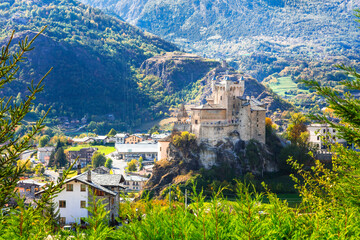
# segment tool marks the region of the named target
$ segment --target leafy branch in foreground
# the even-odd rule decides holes
[[[302,166],[294,161],[290,160],[292,165],[304,179],[305,183],[301,183],[298,179],[294,178],[297,182],[298,188],[303,196],[305,201],[314,208],[319,208],[319,206],[326,206],[331,209],[339,209],[346,210],[360,206],[360,183],[358,179],[360,175],[360,153],[350,148],[337,144],[333,144],[330,149],[333,153],[332,164],[332,169],[327,169],[320,161],[316,161],[314,166],[311,172],[302,171]],[[326,86],[321,86],[317,81],[302,81],[306,84],[316,90],[317,94],[325,98],[330,108],[333,112],[333,116],[321,115],[310,115],[311,119],[319,122],[326,123],[338,131],[338,137],[346,140],[348,144],[358,148],[360,145],[360,101],[353,96],[349,91],[345,92],[340,92],[331,88]],[[345,80],[341,84],[348,90],[360,90],[360,76],[354,68],[342,65],[337,66],[353,78]],[[333,121],[334,117],[340,122]]]

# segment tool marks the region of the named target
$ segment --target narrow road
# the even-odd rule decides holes
[[[123,174],[124,176],[125,172],[125,168],[127,167],[127,162],[126,162],[123,160],[118,160],[114,157],[110,156],[113,154],[110,154],[105,157],[110,158],[113,160],[113,165],[112,163],[113,168],[112,169],[114,174]]]
[[[59,175],[58,173],[53,171],[54,170],[45,170],[44,175],[45,175],[50,177],[52,181],[56,182],[59,176]]]

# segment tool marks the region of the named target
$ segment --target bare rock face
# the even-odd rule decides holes
[[[272,153],[268,151],[267,146],[253,140],[246,142],[242,141],[235,133],[231,133],[229,136],[225,137],[214,146],[206,142],[194,143],[195,145],[190,148],[180,150],[174,144],[170,143],[168,151],[168,159],[156,164],[153,170],[153,174],[146,186],[148,190],[153,191],[157,196],[161,195],[162,190],[170,184],[185,183],[189,178],[179,178],[179,176],[194,176],[200,172],[199,169],[209,170],[215,167],[229,166],[235,173],[239,177],[249,172],[256,176],[260,177],[265,173],[272,173],[278,171],[278,167],[276,162],[272,160]]]

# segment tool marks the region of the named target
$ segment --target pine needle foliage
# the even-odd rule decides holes
[[[28,89],[30,93],[23,100],[18,103],[13,104],[13,97],[6,98],[4,97],[0,98],[0,183],[0,208],[3,208],[10,198],[14,196],[14,190],[18,180],[24,173],[26,169],[26,164],[20,167],[17,167],[16,163],[21,153],[22,153],[30,148],[30,139],[44,127],[43,122],[46,116],[46,115],[37,121],[30,131],[24,136],[20,137],[15,135],[15,130],[22,125],[22,121],[32,106],[35,99],[35,95],[43,90],[42,82],[46,76],[50,71],[36,84],[32,80],[31,85]],[[26,38],[18,43],[18,52],[12,54],[9,50],[15,32],[12,33],[9,40],[6,45],[2,47],[0,61],[0,89],[15,80],[16,75],[19,71],[19,64],[26,59],[24,54],[32,50],[31,46],[35,39],[44,29],[33,38],[30,40]]]

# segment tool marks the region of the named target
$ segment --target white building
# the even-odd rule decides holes
[[[337,136],[338,131],[330,126],[331,125],[325,124],[311,124],[308,128],[309,133],[310,137],[309,138],[309,142],[311,143],[320,150],[326,150],[329,143],[334,144],[334,143],[338,143],[344,145],[345,147],[347,143],[346,140],[342,139]]]
[[[116,217],[118,217],[119,204],[120,200],[120,193],[124,188],[121,183],[125,181],[122,175],[118,174],[98,174],[92,171],[88,171],[65,181],[63,189],[53,200],[56,203],[59,210],[61,224],[82,223],[81,219],[89,216],[89,211],[85,208],[88,207],[88,203],[91,199],[91,191],[93,192],[97,199],[104,199],[102,203],[106,204],[106,210],[110,212],[110,223],[114,223]],[[38,194],[44,193],[41,190]]]
[[[126,133],[121,133],[117,134],[114,136],[116,140],[115,141],[116,144],[125,144],[125,140],[129,135]]]
[[[141,143],[133,144],[124,144],[116,143],[115,146],[118,156],[119,154],[120,159],[130,160],[134,158],[138,159],[141,155],[145,161],[145,159],[147,159],[152,160],[157,159],[158,151],[158,143],[152,142],[139,142]]]

